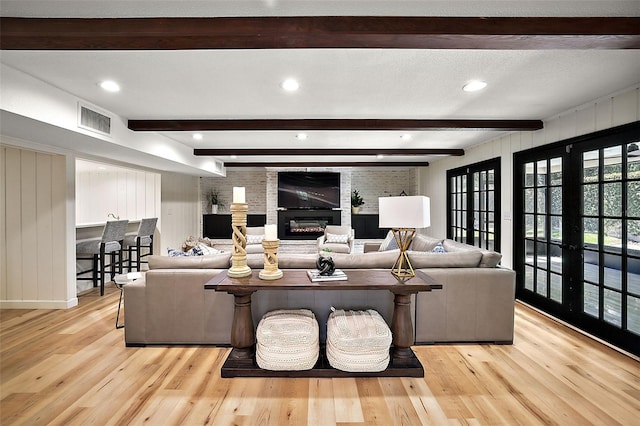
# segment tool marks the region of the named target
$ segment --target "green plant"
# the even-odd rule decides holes
[[[365,204],[363,198],[359,195],[358,190],[353,190],[351,196],[351,206],[354,207],[359,207]]]
[[[211,204],[212,205],[217,205],[220,207],[224,207],[224,203],[220,197],[219,191],[214,189],[209,192],[208,196],[208,200]]]

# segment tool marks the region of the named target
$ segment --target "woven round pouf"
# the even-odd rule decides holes
[[[329,316],[327,324],[326,355],[330,365],[339,370],[350,372],[379,372],[386,369],[390,360],[390,347],[392,340],[392,333],[382,316],[375,310],[358,311],[346,310],[333,310]]]
[[[295,310],[277,310],[269,312],[263,316],[258,325],[256,333],[256,361],[259,367],[267,370],[282,371],[296,371],[313,369],[319,357],[319,328],[316,318],[312,311],[305,309]]]

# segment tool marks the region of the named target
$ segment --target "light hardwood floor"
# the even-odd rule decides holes
[[[487,424],[640,425],[640,363],[569,329],[520,304],[516,305],[516,334],[514,345],[452,345],[418,346],[414,348],[425,367],[425,378],[321,379],[221,379],[218,371],[229,349],[212,347],[165,347],[125,348],[122,331],[114,328],[118,291],[110,286],[104,298],[93,293],[81,296],[79,306],[68,310],[0,310],[0,424],[115,424],[306,425],[433,425]]]

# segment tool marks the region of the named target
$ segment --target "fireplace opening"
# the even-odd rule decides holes
[[[282,210],[278,212],[278,235],[279,239],[314,239],[323,234],[324,230],[327,225],[341,225],[340,210]]]
[[[314,234],[319,233],[323,233],[325,228],[330,220],[327,219],[306,219],[302,220],[290,220],[289,222],[288,229],[290,233],[312,233]]]

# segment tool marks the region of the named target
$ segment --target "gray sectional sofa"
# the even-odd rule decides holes
[[[482,342],[509,343],[513,342],[515,273],[498,265],[501,254],[450,241],[417,235],[408,254],[415,269],[420,269],[441,283],[442,289],[415,295],[411,307],[417,344],[448,342]],[[204,289],[204,284],[229,266],[230,254],[223,253],[214,255],[183,257],[151,256],[145,278],[125,286],[125,341],[128,346],[159,344],[202,344],[229,345],[234,299],[228,294]],[[350,309],[376,309],[390,325],[393,311],[393,295],[387,291],[271,291],[254,293],[252,300],[252,314],[256,325],[264,313],[277,308],[308,308],[313,310],[321,326],[321,340],[325,335],[324,327],[331,307]],[[398,256],[398,250],[373,251],[368,247],[365,253],[330,253],[337,267],[345,270],[354,269],[390,269]],[[286,269],[314,269],[317,254],[282,254],[278,256],[280,269],[286,274]],[[254,270],[262,269],[264,257],[260,254],[248,254],[248,264]],[[445,250],[445,254],[431,252],[439,242]]]

